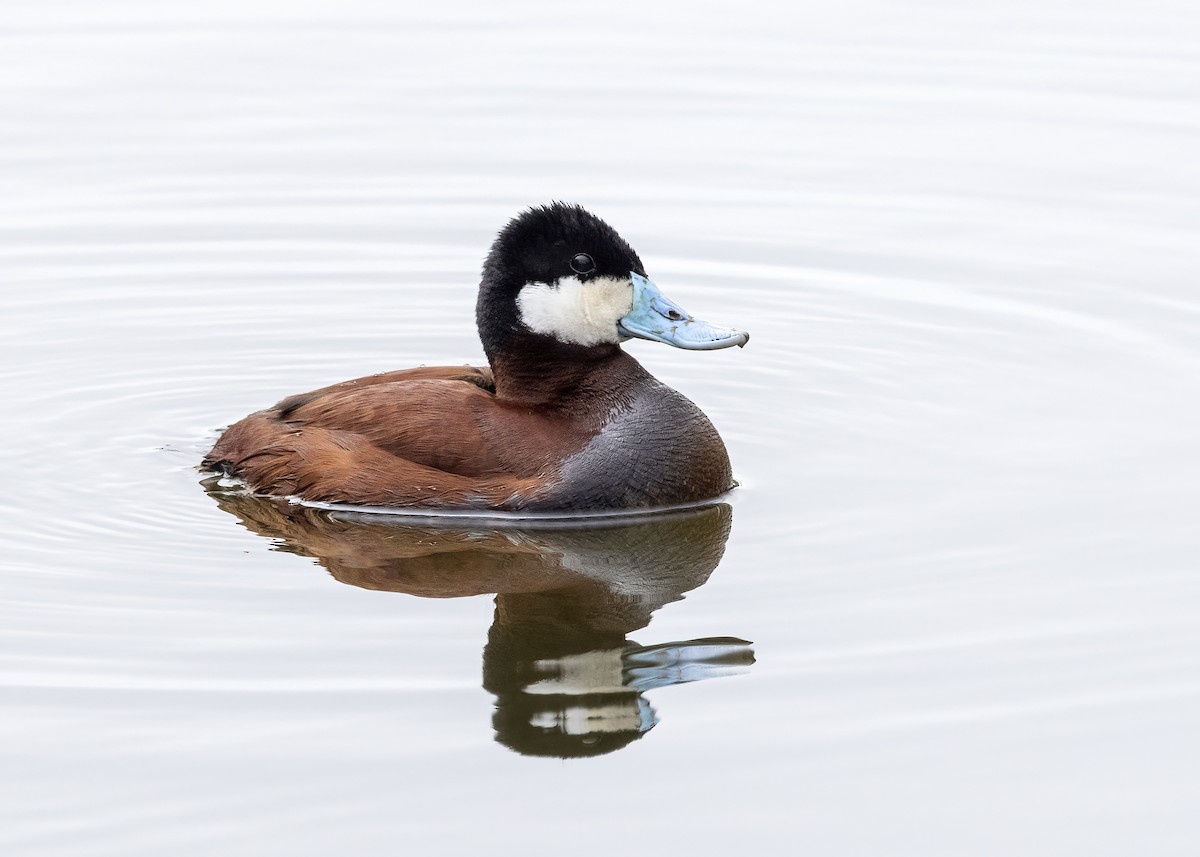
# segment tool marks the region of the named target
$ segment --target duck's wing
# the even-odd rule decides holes
[[[227,429],[204,461],[206,466],[239,477],[257,492],[320,501],[389,506],[508,508],[535,488],[535,480],[509,466],[485,440],[477,416],[495,406],[489,371],[470,367],[424,367],[358,379],[285,399],[272,408],[251,415]]]
[[[494,379],[490,367],[462,366],[419,367],[385,372],[346,381],[308,392],[287,397],[274,406],[273,410],[278,410],[286,417],[288,413],[306,404],[329,394],[393,383],[429,380],[456,381],[473,385],[487,392],[495,393]]]

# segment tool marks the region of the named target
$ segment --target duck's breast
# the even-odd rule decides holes
[[[734,487],[728,454],[719,435],[705,414],[683,395],[650,377],[627,397],[607,411],[600,428],[580,450],[566,458],[545,494],[532,502],[531,507],[578,509],[583,510],[637,508],[693,502],[715,498]]]

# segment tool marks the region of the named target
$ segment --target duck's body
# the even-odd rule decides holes
[[[205,465],[238,476],[257,492],[311,500],[392,507],[483,510],[575,511],[641,508],[707,500],[728,491],[734,485],[726,449],[709,420],[690,400],[656,380],[620,348],[620,341],[633,334],[697,349],[744,343],[746,336],[685,318],[657,292],[637,292],[646,281],[637,257],[604,223],[575,207],[555,206],[527,213],[503,231],[486,263],[477,319],[491,367],[428,367],[384,373],[293,396],[230,427],[205,459]],[[593,271],[558,277],[543,268],[556,257],[593,262]],[[628,273],[625,279],[595,274],[594,257]],[[636,307],[648,304],[671,330],[646,328],[646,311]]]

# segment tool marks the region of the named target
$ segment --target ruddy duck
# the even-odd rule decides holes
[[[699,321],[663,295],[649,278],[638,255],[609,225],[579,206],[556,203],[522,213],[501,231],[485,261],[475,317],[489,367],[425,367],[383,373],[292,396],[229,427],[203,461],[206,467],[240,478],[255,492],[313,501],[437,510],[566,512],[635,509],[705,501],[728,492],[734,484],[726,448],[710,421],[690,400],[652,377],[620,344],[634,336],[696,351],[746,345],[748,334]]]

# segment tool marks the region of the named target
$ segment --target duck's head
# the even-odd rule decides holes
[[[746,333],[700,321],[665,296],[649,278],[638,255],[608,224],[579,206],[557,203],[528,210],[511,221],[499,234],[485,262],[477,307],[478,330],[489,359],[522,346],[555,346],[581,354],[609,352],[630,338],[648,339],[691,350],[708,350],[744,345],[750,337]]]

